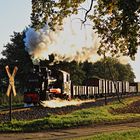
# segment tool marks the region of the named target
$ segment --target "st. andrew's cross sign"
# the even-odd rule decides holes
[[[14,78],[18,69],[15,65],[12,75],[11,75],[8,64],[5,68],[8,76],[9,78],[9,83],[8,88],[6,94],[9,98],[11,90],[12,88],[14,96],[16,96],[16,92],[14,82]]]
[[[12,75],[10,72],[9,67],[10,66],[6,66],[5,68],[8,76],[9,78],[9,83],[8,88],[6,94],[9,98],[9,119],[11,123],[12,117],[12,97],[11,88],[15,97],[16,96],[16,92],[14,82],[14,78],[18,69],[15,65]]]

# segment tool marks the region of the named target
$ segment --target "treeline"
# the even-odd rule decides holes
[[[134,81],[135,75],[129,63],[125,65],[120,63],[117,59],[113,58],[109,58],[103,59],[94,63],[86,61],[82,62],[79,63],[75,61],[70,61],[70,62],[63,60],[65,61],[59,61],[55,62],[54,60],[55,58],[53,54],[49,55],[50,59],[48,62],[46,59],[46,63],[50,69],[61,69],[66,71],[70,73],[71,75],[71,79],[74,85],[75,84],[82,85],[85,81],[87,79],[95,76],[97,77],[115,80]],[[3,45],[4,49],[2,52],[3,58],[0,59],[0,78],[1,82],[0,86],[6,85],[8,82],[8,78],[5,69],[5,65],[9,65],[12,74],[12,71],[15,65],[18,66],[18,71],[15,78],[16,78],[17,88],[20,89],[24,86],[26,78],[26,77],[33,67],[33,64],[31,59],[29,55],[25,50],[24,41],[23,43],[24,36],[24,32],[20,33],[18,33],[14,32],[14,34],[11,38],[11,42],[7,44],[4,47]],[[49,65],[49,63],[52,63],[53,61],[53,65]]]
[[[66,61],[61,61],[57,64],[55,64],[51,67],[55,67],[58,69],[62,69],[70,73],[71,75],[71,79],[74,84],[82,85],[88,79],[94,77],[104,78],[112,80],[129,81],[131,82],[134,81],[135,76],[133,71],[130,65],[131,64],[122,64],[116,59],[110,58],[106,58],[106,60],[102,59],[94,63],[86,61],[84,62],[79,63],[75,61],[68,62]]]

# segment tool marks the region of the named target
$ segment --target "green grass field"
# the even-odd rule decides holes
[[[82,138],[68,139],[71,140],[140,140],[140,129],[135,130],[130,131],[129,129],[129,131],[117,132],[109,133],[99,134],[91,136],[81,137]]]
[[[134,119],[140,120],[140,114],[134,114],[130,113],[122,114],[114,114],[110,113],[110,110],[118,108],[122,108],[133,102],[137,100],[140,100],[140,97],[133,97],[135,98],[130,98],[123,100],[124,104],[116,102],[110,104],[105,106],[88,108],[89,109],[83,109],[76,111],[73,112],[69,114],[63,115],[55,115],[49,114],[49,116],[44,118],[30,121],[22,121],[12,120],[12,122],[2,123],[0,125],[0,131],[37,131],[51,129],[71,128],[81,126],[104,124],[109,124],[107,123],[113,124],[121,122],[130,122],[136,120]]]

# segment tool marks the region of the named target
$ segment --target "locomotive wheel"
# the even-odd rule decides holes
[[[62,94],[61,97],[62,99],[67,100],[71,100],[71,96],[66,94]]]
[[[46,100],[53,100],[55,98],[53,94],[48,92],[46,94]]]
[[[51,93],[49,93],[48,96],[49,100],[53,100],[55,98],[53,94]]]

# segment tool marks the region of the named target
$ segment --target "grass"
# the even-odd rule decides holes
[[[113,124],[114,123],[132,121],[140,118],[140,114],[111,114],[109,110],[115,108],[125,107],[127,102],[127,104],[129,104],[136,100],[140,99],[140,97],[137,97],[133,98],[129,98],[124,100],[124,104],[123,104],[116,102],[113,103],[106,106],[89,108],[90,109],[84,109],[72,112],[72,113],[64,115],[53,115],[51,114],[47,117],[40,119],[29,121],[22,121],[12,120],[12,122],[2,123],[0,125],[0,129],[1,133],[3,131],[37,131],[51,129],[55,129],[68,128],[81,126],[92,125],[105,124],[109,123]]]
[[[17,106],[17,107],[22,104],[23,105],[24,104],[23,101],[23,95],[20,94],[20,93],[16,93],[18,94],[14,97],[12,93],[12,106]],[[9,97],[5,94],[0,93],[0,106],[1,108],[5,108],[9,106]]]
[[[131,130],[127,131],[119,132],[108,133],[98,134],[90,136],[82,137],[81,138],[69,139],[70,140],[140,140],[140,129],[135,129],[137,130],[133,130],[129,131]]]

